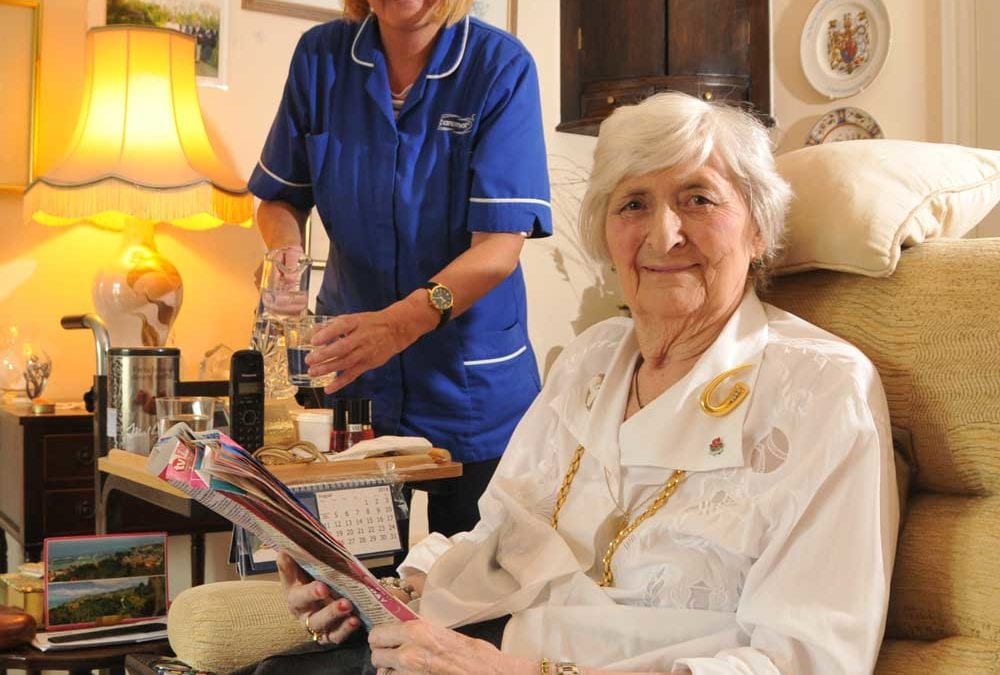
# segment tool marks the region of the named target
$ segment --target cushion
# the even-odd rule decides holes
[[[228,673],[309,640],[309,636],[303,625],[290,615],[286,606],[280,583],[273,581],[228,581],[193,587],[180,593],[171,605],[168,616],[168,636],[171,647],[179,659],[194,668],[220,674]]]
[[[1000,497],[968,497],[956,495],[916,494],[911,497],[905,525],[898,544],[886,630],[886,637],[913,640],[936,640],[952,636],[973,637],[1000,643],[1000,577],[996,561],[1000,545]]]
[[[822,270],[775,279],[764,299],[847,340],[863,351],[876,364],[885,389],[896,438],[912,455],[914,489],[975,495],[1000,494],[1000,335],[1000,293],[993,291],[1000,286],[1000,238],[931,241],[904,251],[897,272],[888,278],[877,279]]]
[[[828,269],[878,277],[889,276],[896,268],[901,248],[939,237],[961,237],[980,222],[1000,200],[1000,152],[953,145],[897,140],[860,140],[817,145],[782,154],[776,158],[778,172],[790,182],[795,194],[788,216],[785,251],[774,269],[779,274],[815,269]]]
[[[997,675],[1000,662],[1000,645],[994,642],[973,638],[956,637],[928,643],[913,641],[887,640],[883,643],[874,673],[878,675],[907,675],[939,673],[969,675]]]

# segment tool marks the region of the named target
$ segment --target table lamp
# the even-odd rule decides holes
[[[248,228],[252,223],[252,199],[245,182],[212,148],[201,114],[196,86],[194,38],[173,30],[131,25],[115,25],[89,29],[86,42],[86,79],[82,107],[72,142],[63,158],[33,184],[25,200],[34,221],[48,225],[69,225],[83,223],[123,232],[122,247],[115,258],[97,274],[92,291],[95,307],[109,329],[113,346],[163,346],[182,303],[183,287],[177,269],[156,250],[152,227],[161,221],[190,230],[206,230],[229,222]]]

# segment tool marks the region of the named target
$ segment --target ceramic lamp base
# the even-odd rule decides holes
[[[98,272],[93,287],[93,300],[98,313],[107,325],[112,345],[117,347],[140,346],[152,347],[165,345],[181,305],[183,296],[183,286],[178,271],[156,248],[153,238],[153,222],[132,219],[124,231],[122,247],[112,261]]]

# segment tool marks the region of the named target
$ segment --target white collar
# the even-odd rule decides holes
[[[630,377],[638,357],[638,346],[633,325],[621,340],[603,374],[569,388],[550,402],[567,428],[587,450],[587,454],[603,463],[610,476],[618,476],[620,466],[643,466],[702,471],[745,465],[742,431],[767,341],[767,318],[762,304],[752,291],[748,291],[716,340],[687,375],[622,424],[630,386]],[[750,396],[727,416],[713,417],[701,410],[699,398],[706,385],[719,374],[744,364],[753,366],[721,385],[724,393],[735,380],[743,381],[751,388]]]

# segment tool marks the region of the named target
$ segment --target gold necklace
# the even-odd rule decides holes
[[[602,559],[603,572],[600,587],[611,587],[614,583],[614,577],[611,567],[613,557],[624,540],[630,535],[644,522],[664,506],[685,477],[687,472],[681,470],[675,470],[653,502],[637,517],[633,520],[626,518],[616,535],[610,542]],[[578,470],[585,448],[581,443],[576,449],[572,460],[558,492],[555,507],[550,520],[553,529],[558,529],[558,520],[559,514],[565,503],[572,483]]]

